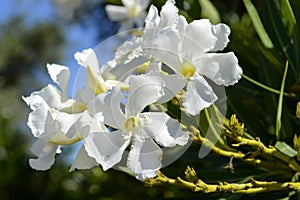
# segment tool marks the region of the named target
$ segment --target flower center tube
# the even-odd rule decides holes
[[[131,116],[129,117],[125,120],[124,127],[127,132],[131,132],[131,133],[135,131],[139,128],[140,124],[140,122],[138,118],[134,116]]]
[[[189,62],[188,61],[184,61],[181,65],[180,67],[182,75],[186,77],[188,79],[194,75],[195,71],[196,71],[194,66]]]
[[[128,9],[128,13],[129,17],[133,19],[139,16],[139,8],[137,6],[133,6]]]

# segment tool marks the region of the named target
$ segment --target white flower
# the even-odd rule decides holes
[[[87,110],[80,114],[76,114],[58,113],[50,109],[45,122],[44,133],[39,136],[36,141],[32,146],[31,150],[38,158],[29,160],[30,166],[37,170],[47,170],[54,164],[55,158],[56,153],[61,153],[61,148],[65,145],[70,145],[81,141],[84,137],[88,137],[88,132],[97,130],[103,132],[109,132],[108,131],[101,122],[104,119],[91,117]],[[75,169],[89,169],[99,164],[91,157],[86,153],[84,145],[82,145],[70,169],[71,172]]]
[[[31,129],[33,134],[37,139],[32,148],[32,152],[39,158],[35,159],[30,159],[30,166],[35,169],[40,170],[47,170],[53,165],[55,154],[60,151],[60,147],[64,145],[69,145],[77,142],[83,139],[81,133],[84,126],[93,127],[97,124],[97,130],[101,127],[100,122],[96,123],[94,118],[88,117],[87,108],[86,104],[80,101],[68,98],[68,84],[70,75],[70,71],[67,67],[59,65],[49,65],[48,63],[47,68],[51,79],[58,85],[60,90],[50,84],[46,87],[39,91],[34,92],[28,97],[23,97],[24,101],[28,104],[33,111],[29,114],[28,121],[28,125]],[[97,164],[94,159],[89,157],[83,150],[80,150],[77,157],[70,170],[77,168],[82,169],[89,168]]]
[[[48,110],[50,109],[54,110],[58,112],[73,113],[79,113],[86,110],[86,104],[68,97],[68,84],[70,73],[69,69],[64,66],[52,64],[52,65],[48,64],[47,67],[49,74],[52,79],[60,88],[60,90],[50,84],[41,90],[34,92],[28,97],[23,97],[23,99],[30,107],[33,111],[29,114],[28,121],[28,125],[31,129],[34,136],[38,137],[45,131],[44,126],[47,117],[49,113]]]
[[[46,119],[44,122],[44,128],[43,126],[44,131],[38,138],[30,150],[39,158],[35,159],[30,159],[29,162],[31,167],[38,170],[46,170],[50,168],[54,163],[56,153],[60,153],[61,151],[60,149],[61,145],[71,144],[81,140],[81,137],[74,133],[75,127],[71,128],[78,119],[78,115],[76,118],[74,115],[63,113],[58,113],[53,110],[49,109],[47,115]]]
[[[86,49],[81,52],[76,52],[74,56],[78,63],[79,64],[83,67],[87,69],[87,73],[88,75],[87,79],[87,84],[82,90],[78,92],[78,98],[83,100],[84,102],[88,102],[89,100],[102,93],[105,92],[115,86],[119,86],[122,89],[127,90],[129,86],[126,84],[117,80],[112,80],[110,79],[104,80],[103,76],[104,77],[114,78],[116,76],[112,74],[109,70],[102,69],[100,70],[98,61],[97,56],[94,50],[92,49]]]
[[[217,97],[210,85],[204,77],[208,78],[217,84],[227,86],[235,84],[241,78],[242,70],[238,65],[238,61],[233,52],[225,53],[211,53],[212,51],[223,50],[229,41],[228,37],[230,33],[229,27],[224,24],[212,25],[207,19],[195,20],[188,25],[184,17],[178,15],[176,7],[171,3],[175,2],[169,0],[162,9],[160,18],[155,7],[151,7],[146,22],[146,26],[143,38],[143,48],[156,59],[168,65],[180,78],[185,80],[187,89],[183,105],[187,113],[193,115],[197,115],[203,109],[208,107],[216,101]],[[168,76],[162,76],[163,79]],[[165,86],[169,87],[170,83]]]
[[[117,21],[121,22],[121,28],[119,29],[119,33],[123,32],[121,31],[126,31],[132,28],[136,27],[138,28],[143,26],[146,13],[145,11],[148,6],[150,2],[149,0],[122,0],[123,6],[107,5],[105,8],[107,14],[109,18],[113,21]]]
[[[146,106],[155,102],[163,95],[163,81],[158,77],[148,75],[130,76],[130,89],[128,92],[128,101],[125,107],[124,113],[120,110],[120,105],[122,98],[122,94],[117,86],[111,91],[97,96],[94,102],[91,101],[88,106],[91,113],[95,113],[102,112],[104,117],[104,123],[116,130],[109,133],[104,133],[100,132],[90,133],[90,137],[87,137],[84,144],[89,156],[95,158],[98,163],[106,170],[114,166],[119,163],[126,148],[131,143],[130,151],[127,160],[127,167],[135,174],[138,179],[143,179],[155,176],[161,165],[162,151],[157,144],[167,147],[172,147],[176,145],[185,145],[188,141],[189,135],[181,130],[178,122],[164,113],[156,112],[142,112]],[[156,144],[153,139],[157,142]]]

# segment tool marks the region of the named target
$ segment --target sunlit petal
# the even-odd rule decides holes
[[[32,132],[32,133],[35,137],[39,137],[40,135],[44,133],[45,129],[45,122],[48,114],[49,107],[42,97],[41,97],[37,95],[32,95],[29,97],[23,98],[23,99],[30,107],[33,111],[29,114],[28,118],[28,122],[27,124],[30,128]]]
[[[175,5],[175,0],[168,0],[162,7],[160,14],[161,18],[160,20],[159,27],[175,27],[177,23],[178,19],[178,9]]]
[[[55,156],[57,149],[59,146],[58,145],[50,144],[45,140],[41,139],[37,139],[37,140],[33,145],[31,149],[31,151],[39,158],[34,159],[30,159],[29,162],[30,166],[34,169],[39,170],[47,170],[54,164],[55,160]]]
[[[69,171],[74,171],[76,169],[91,169],[93,167],[98,165],[98,164],[95,159],[89,156],[85,150],[84,146],[83,144],[79,151]]]
[[[93,100],[90,101],[88,105],[88,109],[90,113],[95,114],[101,112],[103,112],[102,113],[104,117],[104,123],[114,128],[122,128],[125,120],[125,117],[120,108],[120,104],[122,99],[122,94],[119,88],[115,87],[114,89],[106,93],[99,95]]]
[[[137,139],[133,140],[133,143],[130,150],[127,163],[128,168],[135,174],[136,178],[137,178],[141,180],[148,178],[155,177],[157,172],[161,167],[162,151],[156,143],[150,138],[146,139],[148,140],[142,141]]]
[[[124,7],[122,6],[108,5],[104,7],[106,8],[105,9],[108,16],[112,21],[119,21],[124,20],[127,16],[127,14],[128,10]]]
[[[209,53],[204,55],[196,61],[196,66],[199,72],[204,75],[206,76],[217,84],[227,86],[232,85],[238,82],[239,78],[240,79],[243,72],[241,68],[238,64],[238,60],[233,52],[228,52],[230,53]]]
[[[217,38],[217,40],[215,46],[212,50],[212,51],[216,51],[223,50],[227,45],[229,41],[229,38],[228,38],[230,34],[230,28],[225,24],[219,23],[221,24],[213,25],[213,30],[214,34]]]
[[[69,99],[68,94],[68,86],[69,82],[70,74],[69,68],[66,67],[61,65],[53,64],[47,64],[47,66],[48,72],[52,80],[56,83],[57,83],[61,90],[62,94],[62,101]]]
[[[131,76],[130,79],[130,88],[128,92],[128,102],[126,106],[126,110],[125,111],[127,115],[135,115],[141,113],[142,111],[146,106],[155,102],[161,97],[164,95],[163,90],[164,84],[162,79],[158,77],[150,75],[147,75],[143,74],[145,75]]]
[[[217,99],[217,97],[213,91],[211,87],[203,77],[198,75],[194,75],[194,80],[189,81],[187,85],[187,92],[186,92],[184,101],[183,105],[185,109],[186,112],[192,115],[196,115],[200,113],[201,110],[208,107],[214,103]]]
[[[93,157],[102,167],[104,171],[112,167],[120,161],[122,157],[124,151],[129,144],[130,143],[130,139],[124,139],[122,131],[118,130],[110,133],[90,133],[85,139],[84,143],[85,149],[90,157]]]
[[[90,48],[88,49],[86,49],[81,52],[77,52],[74,54],[74,58],[77,60],[78,64],[82,66],[83,67],[87,68],[89,66],[93,73],[98,74],[99,72],[99,64],[97,56],[94,50]]]
[[[175,120],[171,118],[167,114],[158,112],[148,112],[147,114],[151,120],[150,124],[144,127],[144,128],[148,133],[149,134],[153,136],[156,142],[157,142],[161,145],[167,147],[172,147],[176,145],[180,145],[182,146],[186,144],[187,144],[189,137],[187,133],[182,130],[178,122],[178,121]]]
[[[217,40],[217,38],[213,33],[212,29],[212,25],[208,19],[202,19],[200,20],[195,20],[189,24],[186,30],[182,43],[181,51],[183,55],[183,57],[189,56],[191,54],[197,54],[206,52],[214,48]]]

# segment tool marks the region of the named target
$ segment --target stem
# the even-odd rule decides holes
[[[280,91],[265,85],[251,78],[244,74],[242,74],[243,79],[244,78],[250,82],[268,91],[276,94],[280,94]],[[283,95],[290,97],[294,97],[297,96],[293,93],[289,93],[283,92]]]
[[[260,159],[250,158],[246,158],[246,154],[245,154],[241,152],[236,152],[232,151],[224,150],[214,145],[211,141],[206,138],[204,138],[200,135],[200,131],[194,127],[193,126],[191,127],[192,133],[190,134],[194,136],[194,142],[201,144],[210,149],[217,154],[223,156],[231,158],[232,157],[236,159],[242,160],[244,162],[257,167],[261,167],[266,169],[273,170],[276,168],[277,171],[280,167],[280,169],[284,169],[286,173],[286,171],[291,171],[291,167],[293,171],[297,171],[297,167],[294,167],[295,163],[294,164],[293,162],[291,166],[288,166],[284,163],[277,160],[272,161],[272,162],[268,161],[264,161]],[[244,141],[242,142],[249,145],[260,146],[256,143],[253,143],[250,139],[248,143],[248,141]],[[280,156],[275,153],[274,154],[279,157],[287,161],[285,157],[284,158],[280,157],[285,155],[282,154],[281,156],[280,152],[279,152],[275,151],[280,154]]]
[[[242,145],[248,145],[254,147],[256,147],[260,152],[264,154],[269,155],[278,159],[282,161],[287,164],[290,169],[296,172],[300,172],[300,166],[294,158],[291,158],[284,154],[278,151],[277,150],[274,146],[267,147],[257,138],[256,140],[244,138],[241,136],[234,135],[227,131],[222,132],[225,134],[225,135],[238,142],[239,143],[235,145],[237,146]],[[274,167],[275,166],[271,167],[274,168]]]
[[[283,100],[283,94],[285,83],[287,73],[288,69],[288,62],[287,60],[285,67],[283,75],[282,80],[280,91],[278,102],[277,110],[276,121],[276,134],[277,140],[280,140],[280,135],[279,135],[281,127],[281,122],[282,110],[283,104],[282,106]]]
[[[163,174],[162,172],[158,171],[156,178],[152,178],[144,180],[144,183],[148,186],[152,187],[150,186],[165,184],[177,186],[190,189],[194,192],[212,193],[221,192],[239,193],[244,194],[252,194],[266,192],[274,191],[289,190],[300,190],[300,182],[290,182],[280,183],[273,181],[267,182],[269,181],[258,181],[253,179],[246,183],[234,183],[220,182],[217,184],[208,184],[201,180],[197,178],[194,180],[185,180],[180,177],[178,177],[175,179],[170,178]]]

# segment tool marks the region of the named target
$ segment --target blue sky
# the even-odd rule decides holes
[[[58,20],[57,15],[56,8],[52,5],[51,0],[0,0],[0,24],[4,24],[6,21],[15,16],[24,16],[25,24],[29,27],[39,22],[53,22],[53,20]],[[82,71],[74,58],[74,53],[81,51],[87,48],[92,48],[96,47],[99,43],[97,36],[96,27],[90,26],[92,27],[84,26],[84,27],[76,23],[69,25],[67,24],[63,26],[67,41],[67,45],[65,46],[64,51],[63,60],[59,63],[54,63],[68,66],[71,70],[71,77],[69,85],[69,90],[70,96],[74,96],[73,91],[75,79],[77,75],[77,71],[82,72]],[[104,42],[103,45],[104,50],[100,52],[101,54],[101,63],[102,63],[111,59],[113,54],[113,45],[106,42]],[[47,84],[52,83],[50,79],[48,74],[44,73],[46,70],[41,71],[43,72],[38,72],[36,78],[43,83],[42,84],[46,86]],[[71,153],[71,154],[65,156],[67,156],[65,160],[70,164],[76,155]],[[70,146],[73,147],[75,153],[79,148],[81,143]],[[42,68],[46,66],[47,62],[45,59],[45,63],[40,67]],[[64,23],[62,17],[59,23]],[[39,90],[42,88],[36,88],[33,90]],[[78,90],[78,85],[74,87]],[[114,44],[113,40],[110,41]],[[82,74],[80,77],[83,78]]]
[[[24,16],[25,24],[29,27],[39,22],[44,22],[58,20],[57,15],[56,9],[51,2],[51,0],[0,0],[0,24],[4,23],[11,18],[15,16]],[[76,76],[76,73],[79,68],[79,66],[74,58],[74,53],[82,50],[88,48],[94,48],[98,43],[96,39],[96,32],[95,27],[84,27],[78,24],[69,25],[68,26],[66,22],[66,26],[63,26],[67,41],[67,44],[64,50],[63,60],[59,63],[55,63],[58,64],[65,65],[71,69],[70,92],[71,94],[72,90],[72,85]],[[38,79],[44,84],[48,84],[50,80],[48,77],[48,74],[39,74]],[[58,23],[63,23],[63,17],[61,17]],[[47,61],[45,61],[45,65],[40,67],[45,67]],[[41,88],[37,88],[38,91]]]

